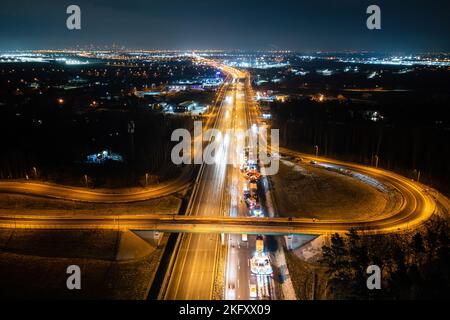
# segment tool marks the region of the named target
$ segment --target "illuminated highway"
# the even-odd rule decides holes
[[[228,300],[246,300],[250,299],[250,285],[255,283],[250,271],[250,260],[255,250],[255,244],[256,240],[255,236],[250,236],[251,232],[248,232],[249,236],[243,236],[240,234],[229,234],[226,236],[227,248],[227,253],[225,267],[225,273],[224,298]],[[243,187],[245,180],[240,170],[239,166],[234,166],[229,169],[229,174],[231,178],[231,185],[229,205],[229,217],[248,217],[248,209],[243,198]],[[248,100],[251,98],[247,89],[247,83],[248,75],[239,84],[239,90],[235,96],[236,102],[235,129],[249,129],[254,119],[250,116]],[[234,159],[234,163],[239,163],[239,154],[233,152]]]
[[[190,216],[201,216],[226,215],[229,204],[229,190],[228,186],[230,177],[228,173],[230,151],[234,146],[235,141],[225,132],[234,129],[234,122],[237,105],[236,98],[240,90],[236,80],[242,76],[240,71],[224,67],[223,71],[230,75],[224,86],[225,93],[216,116],[213,128],[220,130],[222,139],[220,152],[216,156],[216,162],[211,165],[203,164],[200,171],[186,214]],[[197,299],[212,299],[221,243],[219,235],[209,234],[196,235],[183,233],[181,241],[177,249],[175,261],[171,270],[170,277],[167,288],[164,293],[163,298],[172,300]]]
[[[238,141],[226,134],[227,130],[245,130],[257,123],[258,111],[252,100],[253,94],[248,74],[210,61],[204,61],[221,69],[229,76],[217,95],[217,103],[203,127],[220,129],[222,146],[214,164],[201,166],[185,216],[159,215],[86,216],[75,213],[71,216],[44,214],[37,216],[30,215],[0,216],[0,227],[15,228],[78,229],[98,228],[132,230],[152,230],[181,233],[174,254],[173,263],[169,269],[167,286],[163,289],[161,299],[212,299],[219,266],[225,269],[223,282],[225,299],[250,299],[249,287],[255,280],[250,271],[249,260],[255,250],[256,235],[317,234],[328,234],[336,232],[346,232],[351,228],[361,228],[374,233],[389,233],[416,227],[429,219],[435,211],[437,202],[446,208],[450,207],[448,199],[418,183],[389,171],[361,165],[306,155],[286,149],[280,149],[280,156],[288,155],[298,157],[326,170],[345,171],[360,174],[398,190],[404,202],[393,211],[369,220],[361,220],[356,217],[351,221],[340,219],[319,221],[299,218],[257,218],[248,216],[248,210],[242,199],[244,181],[239,168],[230,164]],[[192,173],[186,169],[179,178],[156,187],[132,193],[120,192],[104,193],[90,190],[28,182],[0,182],[0,192],[15,193],[78,201],[113,203],[140,201],[185,190]],[[266,287],[265,293],[271,294],[271,284],[263,279],[259,279]],[[225,261],[220,262],[219,253],[225,253]],[[242,234],[248,235],[247,239],[243,239]],[[222,242],[221,234],[225,234]]]
[[[229,234],[227,237],[227,253],[225,269],[225,276],[224,297],[228,300],[245,300],[263,298],[275,298],[269,294],[274,291],[272,287],[273,282],[270,276],[253,275],[250,269],[250,262],[256,250],[256,238],[255,234],[261,234],[250,231],[246,232],[241,231],[242,234]],[[258,124],[258,110],[254,101],[254,96],[252,88],[250,75],[246,72],[245,77],[242,81],[242,90],[236,97],[237,110],[236,119],[236,127],[249,129]],[[232,176],[230,208],[229,213],[230,217],[238,217],[240,218],[249,216],[249,209],[245,203],[243,198],[244,190],[243,186],[248,183],[237,166],[230,168],[230,175]],[[252,286],[257,289],[256,296],[251,294],[250,289]],[[241,159],[235,159],[238,164]]]

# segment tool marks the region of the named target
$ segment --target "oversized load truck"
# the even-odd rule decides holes
[[[259,235],[256,241],[256,251],[254,255],[250,261],[250,266],[252,274],[261,275],[273,275],[273,270],[270,261],[269,257],[264,251],[264,243],[263,236]]]

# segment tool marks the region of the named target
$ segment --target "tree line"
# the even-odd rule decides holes
[[[345,235],[334,234],[331,238],[329,245],[323,247],[323,256],[320,263],[327,268],[329,290],[335,299],[354,299],[358,300],[383,299],[391,300],[406,299],[450,299],[450,224],[448,218],[436,216],[430,220],[417,232],[385,235],[369,235],[363,230],[352,229]],[[369,265],[377,265],[381,270],[381,290],[368,290],[366,282],[369,276],[366,272]]]

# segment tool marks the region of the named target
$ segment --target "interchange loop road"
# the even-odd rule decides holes
[[[134,191],[124,190],[116,190],[107,192],[91,190],[84,188],[73,187],[46,183],[23,181],[0,181],[0,193],[20,194],[25,195],[55,199],[93,203],[104,203],[108,204],[129,203],[164,197],[175,193],[184,191],[190,186],[192,175],[192,168],[185,167],[179,177],[175,179],[156,186]]]

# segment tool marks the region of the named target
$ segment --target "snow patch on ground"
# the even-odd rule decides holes
[[[293,251],[296,256],[303,260],[308,262],[309,261],[316,260],[322,253],[322,248],[325,244],[325,238],[324,236],[320,236]]]

